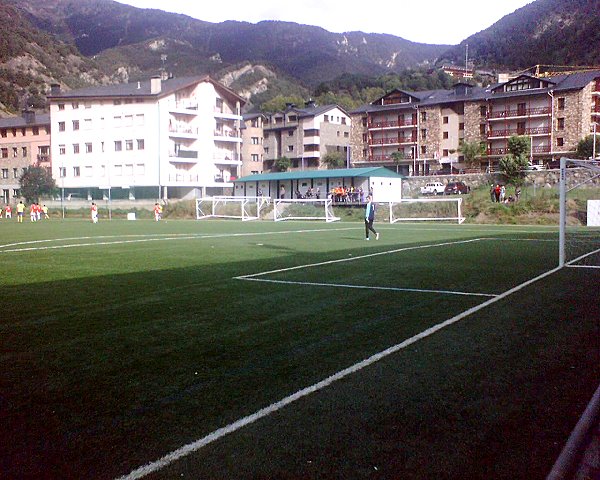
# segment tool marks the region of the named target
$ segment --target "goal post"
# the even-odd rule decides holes
[[[333,200],[329,199],[275,199],[273,203],[273,221],[298,220],[324,220],[329,223],[340,220],[340,218],[335,216],[333,209]]]
[[[215,196],[196,199],[196,219],[223,218],[239,219],[243,221],[256,220],[260,218],[262,208],[270,202],[270,197],[221,196]]]
[[[559,193],[560,204],[559,227],[559,266],[600,268],[600,160],[581,160],[562,157],[560,161],[560,172]]]
[[[466,218],[462,215],[462,203],[463,199],[460,197],[440,198],[401,199],[397,201],[389,202],[389,221],[391,224],[406,221],[438,221],[455,222],[461,225]]]

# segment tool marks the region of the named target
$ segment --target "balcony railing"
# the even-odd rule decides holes
[[[507,110],[494,112],[489,112],[488,119],[500,119],[516,117],[536,116],[543,115],[550,115],[552,111],[551,107],[534,107],[536,108]]]
[[[412,120],[398,121],[392,121],[370,122],[368,125],[368,129],[392,128],[405,127],[412,127],[416,126],[416,120]]]
[[[371,161],[385,162],[384,161],[390,162],[395,161],[391,156],[392,155],[371,155],[368,160]],[[400,161],[401,162],[407,160],[408,160],[412,161],[413,159],[412,155],[408,154],[403,157]]]
[[[501,156],[506,155],[510,152],[508,147],[502,147],[500,148],[492,148],[487,150],[487,154],[492,156],[496,156],[500,155]],[[551,147],[548,145],[541,146],[535,146],[531,149],[533,154],[543,154],[551,152]]]
[[[515,135],[525,135],[529,136],[538,135],[548,135],[552,132],[550,127],[530,127],[532,128],[519,129],[515,129],[493,130],[487,132],[487,138],[494,138],[509,137]]]
[[[170,127],[168,131],[172,134],[182,134],[188,136],[197,136],[198,134],[198,128],[184,127]]]
[[[234,130],[224,131],[218,131],[218,130],[214,132],[214,136],[219,137],[238,138],[239,138],[239,134],[235,131]]]
[[[199,178],[198,174],[170,174],[169,177],[169,182],[182,183],[197,183]]]
[[[49,154],[38,154],[37,157],[37,162],[42,163],[46,162],[50,162],[51,158]]]
[[[179,151],[169,153],[169,156],[172,157],[184,159],[197,159],[198,157],[198,151],[190,150],[177,150]]]
[[[193,114],[197,114],[198,107],[198,103],[194,101],[188,100],[181,100],[174,102],[171,106],[171,111],[175,111],[188,113]]]

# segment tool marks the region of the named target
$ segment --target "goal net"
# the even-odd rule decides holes
[[[220,218],[224,218],[241,219],[242,221],[255,220],[260,218],[261,210],[270,201],[270,197],[213,196],[201,198],[196,200],[196,213],[197,219]]]
[[[451,198],[405,199],[389,203],[389,219],[390,223],[395,223],[405,221],[442,221],[463,223],[465,219],[462,214],[462,197],[453,197]]]
[[[293,220],[324,220],[328,222],[338,221],[340,219],[334,215],[332,203],[332,199],[275,199],[273,206],[274,221]]]
[[[600,160],[580,160],[561,158],[560,177],[560,211],[559,234],[559,266],[600,268]]]

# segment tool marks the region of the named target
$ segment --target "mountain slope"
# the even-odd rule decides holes
[[[600,65],[600,0],[537,0],[504,17],[489,28],[470,37],[443,54],[443,58],[464,65],[465,44],[468,44],[469,58],[477,65],[489,68],[498,67],[513,69],[524,69],[535,64],[556,65]]]
[[[268,21],[255,24],[231,21],[216,24],[193,19],[187,16],[146,9],[139,9],[107,0],[7,0],[27,11],[34,24],[68,42],[73,42],[84,55],[102,57],[104,52],[125,49],[119,53],[126,62],[146,73],[161,67],[163,60],[166,68],[176,74],[196,68],[198,73],[209,73],[213,70],[243,62],[264,63],[309,85],[333,78],[345,72],[378,74],[433,62],[449,46],[417,44],[398,37],[357,32],[343,34],[331,33],[321,28],[288,22]],[[133,52],[126,47],[156,44],[163,45],[161,51],[135,48]]]

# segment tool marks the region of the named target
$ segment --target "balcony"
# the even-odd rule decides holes
[[[51,158],[49,154],[38,154],[37,157],[37,162],[40,163],[47,163],[51,161]]]
[[[198,155],[198,151],[192,150],[182,150],[180,149],[175,152],[169,152],[169,159],[171,162],[182,163],[197,163]]]
[[[235,165],[237,166],[242,164],[241,160],[237,159],[237,156],[235,155],[230,156],[226,155],[227,156],[214,156],[213,158],[213,162],[218,165]]]
[[[242,120],[242,116],[233,112],[229,111],[227,111],[227,109],[219,107],[215,107],[214,110],[214,114],[215,118],[227,119],[232,120]]]
[[[392,155],[370,155],[368,161],[373,162],[395,162],[395,160],[390,156]],[[403,158],[399,161],[401,162],[409,160],[412,161],[414,157],[410,154],[405,154]]]
[[[188,100],[180,100],[169,105],[169,111],[172,113],[177,113],[187,115],[198,115],[198,103],[194,101]]]
[[[198,137],[198,129],[196,128],[186,127],[181,126],[177,127],[169,127],[169,136],[173,138],[179,138],[194,139]]]
[[[369,122],[368,129],[378,129],[393,128],[414,127],[417,125],[416,120],[412,119],[411,120],[399,121],[387,121],[373,122]]]
[[[215,141],[234,142],[241,143],[242,141],[241,137],[240,137],[238,132],[234,130],[218,130],[214,132],[214,137]]]
[[[487,150],[487,155],[494,156],[502,156],[506,155],[510,153],[509,149],[506,147],[499,148],[492,148]],[[533,146],[531,154],[545,154],[551,152],[551,147],[548,145],[543,145],[539,146]]]
[[[488,115],[488,120],[492,120],[513,118],[524,117],[541,116],[545,116],[550,115],[552,111],[551,107],[534,107],[536,108],[525,109],[503,110],[505,111],[489,112]]]
[[[198,174],[178,173],[180,174],[169,174],[168,180],[172,183],[189,184],[197,184],[199,179]]]
[[[551,131],[551,127],[530,127],[532,128],[518,129],[510,129],[487,131],[487,138],[506,138],[510,137],[514,135],[537,136],[545,136],[550,135]]]

